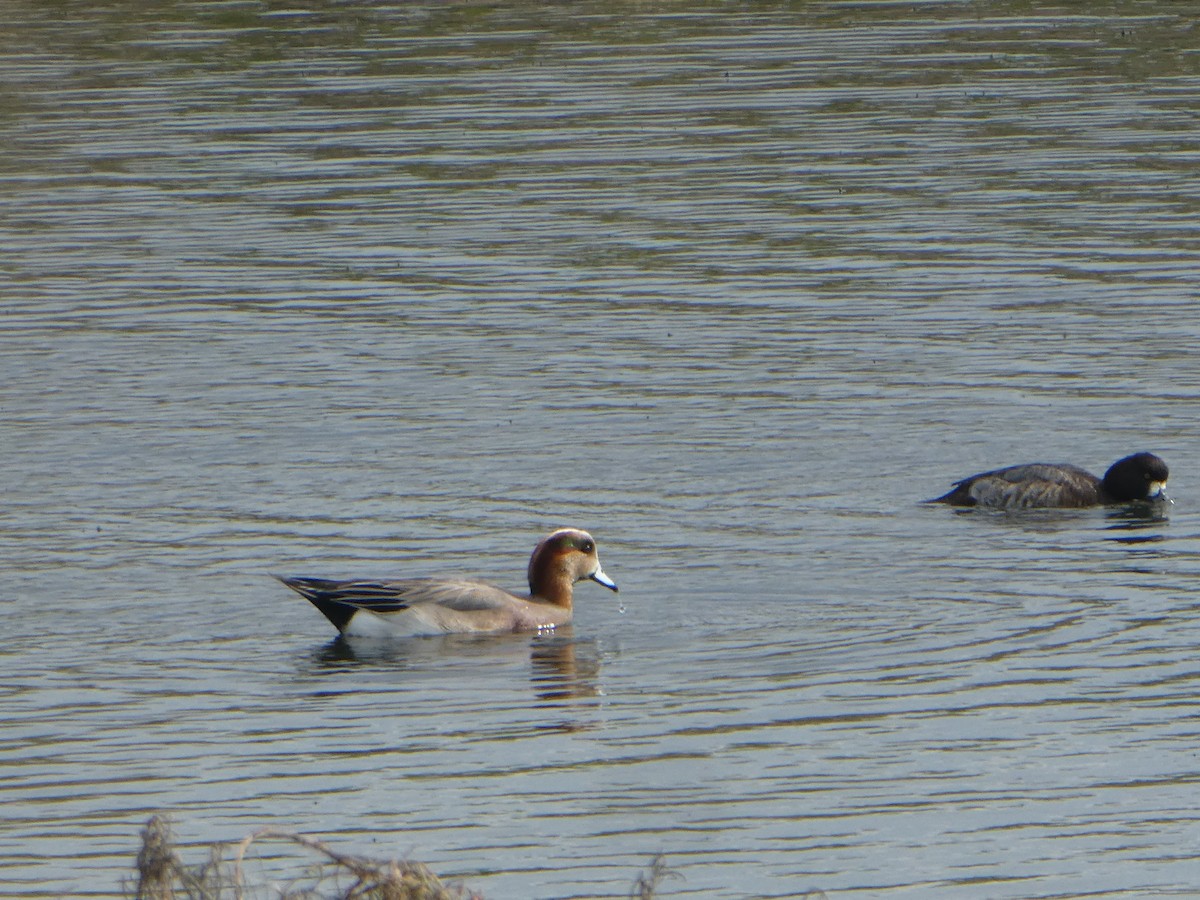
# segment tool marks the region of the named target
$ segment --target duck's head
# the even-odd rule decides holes
[[[571,586],[580,581],[590,579],[614,591],[618,590],[617,584],[603,572],[598,556],[595,540],[586,531],[570,528],[563,528],[553,532],[539,542],[530,559],[528,574],[531,595],[567,606],[571,604]]]
[[[1169,501],[1164,489],[1169,475],[1167,464],[1160,457],[1148,452],[1140,452],[1117,461],[1108,469],[1103,480],[1106,489],[1114,498],[1124,501]]]

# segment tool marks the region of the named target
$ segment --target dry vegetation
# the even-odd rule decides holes
[[[155,815],[142,833],[142,846],[137,859],[136,900],[244,900],[264,896],[266,887],[248,885],[245,870],[246,855],[253,844],[276,840],[301,848],[310,856],[310,864],[286,886],[271,886],[269,895],[284,900],[482,900],[482,896],[458,886],[446,885],[422,864],[410,862],[381,862],[336,852],[322,842],[306,836],[268,829],[257,831],[235,845],[212,845],[207,862],[191,866],[184,864],[177,853],[168,820]]]
[[[423,864],[411,862],[383,862],[337,852],[322,842],[302,835],[269,829],[257,831],[235,844],[217,844],[210,847],[208,860],[198,865],[185,865],[177,852],[169,822],[164,816],[153,816],[142,833],[142,846],[137,858],[136,900],[245,900],[268,897],[280,900],[484,900],[482,895],[458,885],[446,885]],[[267,841],[280,842],[303,853],[308,863],[286,884],[249,884],[246,872],[248,850]],[[677,876],[659,855],[635,881],[630,895],[633,900],[653,900],[663,879]]]

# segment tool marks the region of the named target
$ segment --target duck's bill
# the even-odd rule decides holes
[[[1148,492],[1148,499],[1156,502],[1175,503],[1168,495],[1165,489],[1165,482],[1154,482],[1149,485]]]
[[[590,574],[589,578],[594,581],[615,592],[618,592],[618,585],[604,573],[601,568],[598,568]]]

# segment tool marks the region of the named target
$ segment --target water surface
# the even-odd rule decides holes
[[[1196,30],[1177,4],[1149,1],[1033,14],[1026,5],[582,3],[551,6],[151,3],[109,7],[12,3],[0,43],[0,401],[5,503],[0,514],[7,633],[0,703],[0,894],[13,897],[118,896],[148,816],[170,810],[186,856],[267,825],[312,834],[352,853],[416,858],[494,898],[620,897],[657,851],[684,877],[664,885],[665,896],[1006,898],[1193,896],[1197,888],[1197,559],[1195,277],[1200,268]],[[363,646],[336,642],[324,618],[267,576],[476,573],[516,589],[537,537],[564,523],[591,529],[621,596],[581,584],[575,625],[553,636],[452,637]],[[1096,471],[1140,448],[1168,459],[1176,505],[1156,517],[1113,513],[963,514],[918,503],[983,467],[1067,459]]]

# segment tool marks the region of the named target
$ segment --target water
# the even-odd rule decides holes
[[[1195,27],[1176,3],[1112,3],[1081,14],[1009,4],[593,4],[477,6],[12,3],[0,41],[0,319],[4,685],[0,692],[0,894],[13,897],[118,896],[147,817],[168,810],[191,862],[205,844],[272,827],[313,834],[348,852],[416,858],[494,898],[620,897],[655,852],[680,872],[664,896],[1004,898],[1194,896],[1197,890],[1197,556],[1195,286],[1200,257]],[[457,637],[351,647],[269,575],[479,574],[518,588],[534,541],[563,523],[591,529],[621,596],[581,584],[575,625],[554,636]],[[1168,459],[1176,504],[1163,516],[962,514],[918,505],[960,476],[1003,463],[1066,459],[1096,470],[1139,448]]]

